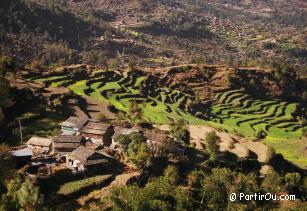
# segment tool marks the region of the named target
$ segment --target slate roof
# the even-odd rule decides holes
[[[82,136],[80,135],[61,135],[53,138],[53,142],[60,143],[80,143],[82,139]]]
[[[51,144],[51,139],[38,137],[31,137],[26,144],[29,145],[36,146],[45,147],[49,147]]]
[[[111,156],[103,152],[99,152],[85,147],[84,146],[80,146],[72,152],[70,153],[70,157],[74,159],[78,160],[86,165],[91,165],[100,163],[107,162],[111,159],[113,159]],[[88,160],[92,155],[97,154],[101,155],[101,158],[97,159],[92,159]]]
[[[66,127],[76,128],[80,129],[81,128],[88,122],[88,118],[84,117],[78,117],[72,116],[70,117],[65,121],[60,124],[61,126]]]
[[[98,135],[102,135],[112,126],[109,124],[97,123],[93,122],[89,122],[86,126],[83,127],[82,132],[85,133],[93,134]]]
[[[113,139],[116,139],[118,136],[123,135],[128,135],[134,132],[138,132],[140,131],[136,129],[126,128],[116,128],[114,134],[112,136]]]
[[[145,131],[144,134],[145,137],[149,140],[153,142],[160,143],[164,142],[164,141],[168,140],[169,136],[167,134],[159,132],[151,131]]]
[[[12,155],[16,157],[26,157],[31,156],[33,155],[32,150],[30,147],[26,147],[26,148],[14,151],[12,151]]]

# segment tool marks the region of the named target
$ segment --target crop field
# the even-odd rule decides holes
[[[231,90],[217,93],[215,97],[217,102],[212,108],[212,113],[214,121],[223,125],[231,131],[237,132],[249,137],[255,137],[257,132],[262,131],[275,138],[296,139],[300,139],[302,132],[302,123],[296,115],[299,107],[299,105],[295,103],[290,103],[274,100],[266,101],[255,99],[245,93],[241,90]]]
[[[214,102],[210,110],[210,119],[206,120],[196,115],[189,108],[190,103],[196,98],[193,94],[183,92],[179,89],[168,87],[159,82],[149,78],[144,72],[136,71],[120,73],[112,71],[98,72],[92,77],[85,79],[75,79],[68,76],[45,76],[42,78],[36,78],[35,81],[41,81],[48,86],[63,86],[80,95],[86,95],[100,100],[107,101],[118,109],[124,111],[128,111],[130,100],[137,102],[142,109],[144,118],[156,124],[165,124],[169,123],[169,118],[176,119],[183,118],[191,124],[206,124],[226,130],[233,133],[242,135],[247,138],[252,139],[256,137],[257,133],[262,132],[266,134],[265,142],[275,147],[276,151],[282,153],[292,160],[298,161],[302,163],[306,163],[306,159],[300,160],[297,155],[299,144],[296,140],[302,139],[302,132],[304,127],[301,120],[297,114],[300,105],[295,103],[291,103],[275,100],[262,100],[256,99],[246,93],[242,90],[225,90],[216,92]]]
[[[48,86],[54,87],[63,86],[80,95],[86,95],[101,100],[106,100],[120,110],[127,111],[129,107],[129,103],[132,99],[139,104],[143,111],[144,117],[150,121],[157,124],[164,124],[169,122],[169,118],[176,119],[183,118],[192,124],[204,124],[205,121],[194,116],[187,112],[187,106],[191,101],[191,96],[182,93],[178,90],[172,90],[167,87],[161,87],[160,85],[150,82],[145,87],[143,82],[145,78],[144,73],[136,71],[132,72],[125,72],[121,74],[109,71],[110,72],[100,72],[93,77],[88,79],[80,80],[73,79],[68,76],[64,77],[58,76],[46,76],[42,78],[36,78],[35,81],[44,83]]]

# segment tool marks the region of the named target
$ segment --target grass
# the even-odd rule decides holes
[[[60,186],[59,190],[58,190],[57,194],[68,195],[81,191],[86,188],[89,188],[93,186],[98,186],[112,177],[112,175],[97,175],[99,176],[95,176],[79,180],[75,181],[68,182]]]
[[[226,129],[230,132],[240,134],[249,139],[254,139],[257,131],[262,130],[268,133],[265,141],[274,147],[288,159],[294,161],[307,164],[307,160],[298,157],[296,151],[299,146],[295,141],[302,138],[302,128],[297,128],[302,122],[294,115],[297,109],[298,104],[292,103],[282,102],[274,100],[264,100],[254,99],[249,95],[245,94],[243,90],[231,90],[218,92],[215,97],[219,102],[211,107],[211,111],[217,118],[210,121],[202,120],[179,108],[180,103],[187,97],[187,103],[191,101],[188,96],[183,96],[173,103],[166,103],[165,99],[172,94],[175,93],[181,94],[179,90],[171,90],[167,87],[161,87],[160,98],[147,97],[157,105],[151,105],[151,103],[141,103],[139,104],[142,109],[144,118],[156,124],[168,124],[170,118],[177,120],[183,118],[191,124],[195,124],[199,125],[208,124],[214,127]],[[136,94],[141,94],[140,90],[135,88],[140,86],[146,77],[131,75],[125,71],[120,79],[115,80],[112,78],[101,77],[101,81],[91,84],[93,91],[88,95],[100,100],[107,101],[118,109],[124,111],[128,110],[130,100],[136,100],[136,98],[118,98],[124,96]],[[84,90],[89,88],[86,84],[86,80],[77,81],[67,88],[80,95],[85,95]],[[111,94],[105,98],[101,95],[101,91],[109,90]],[[64,82],[60,81],[50,85],[57,86]],[[133,79],[134,84],[130,84]],[[218,121],[222,118],[222,123]],[[121,93],[117,92],[122,89]],[[132,79],[130,77],[138,77]],[[122,85],[119,84],[124,81]]]
[[[79,95],[84,95],[84,89],[87,87],[86,84],[87,81],[85,80],[80,80],[82,81],[77,81],[77,82],[69,86],[68,85],[68,89],[74,92]]]

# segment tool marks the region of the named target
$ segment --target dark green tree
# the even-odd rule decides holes
[[[175,140],[177,142],[185,146],[188,146],[190,143],[190,133],[188,129],[188,125],[186,121],[183,119],[179,119],[178,121],[172,120],[171,125],[171,133]]]
[[[143,168],[150,164],[149,163],[152,157],[152,154],[149,148],[146,143],[146,139],[142,133],[134,132],[128,135],[120,135],[116,140],[121,146],[125,154],[130,161],[132,163],[138,167],[139,168]]]
[[[207,134],[204,140],[206,145],[206,148],[210,156],[210,160],[215,161],[219,152],[219,145],[218,145],[220,141],[220,137],[216,134],[217,133],[213,131],[208,133]]]
[[[164,176],[150,181],[144,188],[140,188],[136,186],[127,186],[117,187],[113,189],[109,197],[102,200],[102,204],[108,204],[109,208],[116,210],[128,210],[141,211],[145,210],[152,211],[160,211],[175,210],[173,211],[182,210],[187,210],[191,209],[191,206],[188,195],[181,187],[175,186],[173,182],[168,177]],[[107,206],[103,206],[104,208]]]
[[[273,171],[270,174],[266,175],[262,182],[261,186],[264,191],[268,193],[277,193],[282,190],[283,190],[284,183],[283,185],[283,179],[277,172]]]

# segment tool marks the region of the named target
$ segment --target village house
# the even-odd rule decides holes
[[[25,148],[12,151],[11,153],[13,157],[17,164],[17,166],[22,166],[30,162],[33,155],[32,150],[30,147],[25,147]]]
[[[160,156],[166,156],[170,153],[178,156],[183,155],[184,155],[185,149],[183,146],[173,141],[171,137],[166,133],[159,131],[145,131],[144,134],[147,140],[146,143],[150,149],[151,149],[154,154],[158,154]]]
[[[112,142],[109,148],[113,150],[118,151],[120,148],[119,144],[116,141],[117,137],[119,137],[121,135],[128,135],[134,132],[138,132],[140,131],[136,129],[126,128],[117,127],[116,126],[115,131],[111,138],[112,138]]]
[[[82,172],[87,170],[91,170],[106,169],[111,166],[113,162],[113,158],[109,155],[103,152],[99,152],[85,147],[84,146],[80,146],[66,156],[66,162],[67,166],[73,170],[75,172]]]
[[[86,117],[77,117],[71,116],[73,117],[70,117],[65,121],[60,124],[61,126],[62,131],[62,135],[73,135],[77,134],[78,135],[83,126],[88,122],[88,118]]]
[[[81,131],[81,135],[86,139],[91,141],[94,144],[104,146],[110,146],[111,142],[111,137],[114,132],[113,127],[109,124],[105,124],[97,122],[95,122],[89,121],[87,125],[83,127]]]
[[[52,140],[52,149],[53,153],[61,155],[64,155],[69,153],[81,146],[81,144],[84,144],[81,135],[59,135],[61,136],[54,137]]]
[[[39,137],[32,137],[26,142],[27,146],[31,148],[34,156],[37,156],[43,154],[48,154],[51,150],[51,139]]]

